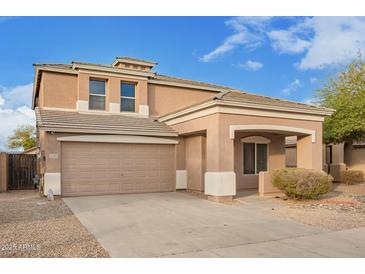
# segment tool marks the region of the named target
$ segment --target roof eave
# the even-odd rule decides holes
[[[222,88],[217,88],[205,86],[196,85],[192,84],[178,83],[179,82],[168,81],[156,79],[151,79],[147,81],[149,82],[147,83],[153,84],[170,86],[187,88],[191,88],[206,91],[222,92],[225,90]]]
[[[244,108],[259,109],[263,109],[271,111],[288,112],[322,117],[329,116],[334,112],[330,109],[306,110],[298,108],[290,107],[284,107],[272,105],[255,104],[251,103],[234,102],[230,102],[224,101],[220,99],[217,96],[212,99],[203,102],[192,107],[190,107],[174,112],[163,115],[158,118],[158,122],[164,122],[185,116],[194,112],[199,111],[217,106],[222,106],[236,108]]]
[[[34,82],[33,86],[32,101],[31,109],[34,110],[35,108],[35,102],[37,95],[38,97],[40,81],[39,68],[38,70],[37,65],[34,64]]]
[[[114,65],[119,62],[121,62],[131,64],[137,64],[146,66],[151,67],[153,67],[157,65],[159,63],[152,61],[139,59],[137,58],[133,58],[129,59],[128,57],[118,56],[117,56],[112,64],[113,65]]]
[[[152,72],[137,71],[133,70],[126,70],[121,68],[97,65],[78,63],[80,62],[72,62],[72,68],[75,69],[82,69],[94,71],[111,72],[111,73],[124,74],[139,76],[150,77],[152,77],[156,74]]]
[[[42,124],[37,127],[41,130],[49,132],[77,133],[98,134],[122,135],[148,136],[170,137],[178,137],[178,133],[176,132],[165,132],[161,133],[157,132],[153,132],[133,131],[126,131],[108,130],[90,129],[78,128],[60,127],[49,125],[44,125]]]

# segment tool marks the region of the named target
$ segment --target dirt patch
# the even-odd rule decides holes
[[[356,195],[365,195],[365,183],[353,185],[347,185],[339,183],[335,183],[337,184],[334,184],[333,189],[335,191],[343,193],[348,193]]]
[[[13,191],[6,193],[0,193],[0,257],[109,257],[109,255],[79,221],[65,203],[60,198],[53,201],[48,201],[44,198],[39,196],[38,192],[32,191]]]
[[[278,216],[291,219],[303,223],[322,227],[333,230],[338,230],[355,228],[365,226],[365,184],[346,186],[339,185],[335,186],[333,191],[318,200],[286,200],[282,198],[274,199],[273,202],[281,206],[272,211],[272,213]]]

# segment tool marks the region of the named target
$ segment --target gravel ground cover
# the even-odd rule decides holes
[[[13,192],[0,193],[0,257],[109,257],[109,255],[79,221],[72,212],[62,200],[58,198],[53,201],[48,201],[44,198],[39,196],[38,192],[32,191],[11,191]]]
[[[285,218],[289,218],[302,223],[318,226],[333,230],[338,230],[355,228],[365,226],[365,184],[347,186],[338,184],[334,186],[334,190],[318,200],[287,200],[282,197],[274,199],[272,200],[280,206],[271,211],[276,215]]]

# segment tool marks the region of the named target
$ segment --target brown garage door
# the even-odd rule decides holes
[[[126,193],[151,192],[173,191],[175,183],[174,149],[174,145],[146,144],[124,144],[90,143],[64,142],[62,145],[61,174],[61,194],[64,196],[72,196],[95,195]]]

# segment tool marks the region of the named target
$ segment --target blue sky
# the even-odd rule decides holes
[[[0,122],[2,126],[0,134],[0,151],[4,146],[6,137],[16,125],[23,123],[34,123],[34,115],[30,109],[33,74],[32,63],[68,63],[74,60],[110,64],[116,56],[123,55],[154,60],[160,64],[154,69],[158,73],[224,85],[255,93],[310,103],[314,89],[318,88],[326,78],[355,57],[357,51],[365,49],[365,19],[356,17],[195,17],[3,17],[0,20]]]

